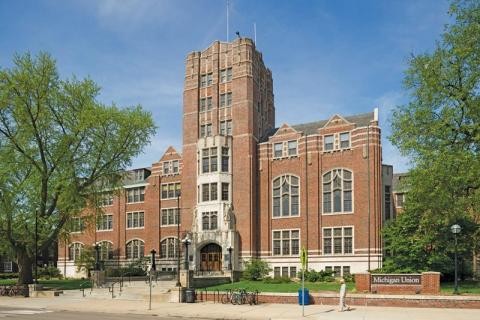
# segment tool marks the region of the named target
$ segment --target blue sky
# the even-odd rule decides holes
[[[238,30],[242,36],[253,37],[253,22],[257,27],[257,48],[263,53],[264,61],[273,72],[277,127],[283,123],[295,124],[328,118],[336,113],[347,115],[372,111],[374,107],[379,107],[383,139],[383,163],[393,164],[395,173],[409,169],[408,161],[388,142],[390,114],[393,108],[408,101],[408,94],[401,86],[409,55],[431,51],[449,19],[447,13],[449,2],[442,0],[397,0],[384,1],[336,0],[272,1],[230,0],[230,40]],[[12,56],[16,53],[47,51],[55,58],[62,77],[92,77],[103,89],[99,101],[125,106],[140,104],[153,114],[158,130],[150,145],[133,161],[133,167],[149,166],[160,158],[170,144],[181,150],[181,122],[184,61],[188,52],[202,50],[215,40],[226,40],[226,0],[40,0],[36,1],[14,0],[1,0],[0,5],[0,68],[11,67]]]

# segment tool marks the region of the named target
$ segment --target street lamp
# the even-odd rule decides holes
[[[100,269],[99,263],[100,257],[100,247],[97,242],[94,247],[95,251],[95,271],[99,271]]]
[[[232,272],[232,252],[233,248],[230,246],[227,248],[229,255],[228,270],[231,270]]]
[[[177,240],[176,244],[177,244],[176,250],[177,256],[177,281],[176,285],[177,287],[181,287],[180,276],[180,192],[178,192],[177,197]]]
[[[457,224],[455,224],[450,227],[451,231],[454,235],[455,243],[455,275],[454,284],[454,294],[459,294],[458,289],[458,277],[457,273],[458,273],[457,254],[457,233],[458,235],[461,231],[461,226]]]
[[[181,241],[184,243],[185,247],[185,259],[184,266],[185,270],[189,271],[189,266],[188,247],[191,243],[192,242],[187,236]]]
[[[151,255],[151,269],[152,271],[156,271],[156,265],[155,256],[156,252],[155,249],[153,249],[150,251]]]

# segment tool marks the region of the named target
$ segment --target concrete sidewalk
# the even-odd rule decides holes
[[[62,297],[50,298],[20,298],[0,297],[0,306],[33,309],[42,309],[54,311],[60,311],[99,312],[117,314],[136,314],[155,315],[159,317],[181,317],[219,319],[278,320],[285,319],[334,319],[339,320],[346,319],[391,320],[420,320],[424,319],[445,320],[467,320],[480,319],[480,309],[444,309],[420,308],[372,307],[355,307],[349,312],[336,312],[336,306],[317,305],[305,306],[305,317],[302,317],[302,306],[287,304],[262,304],[255,306],[244,305],[236,306],[228,304],[200,303],[189,304],[167,303],[152,303],[152,310],[148,310],[148,301],[114,300],[100,300]]]

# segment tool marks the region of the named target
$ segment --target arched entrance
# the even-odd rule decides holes
[[[211,243],[204,246],[200,251],[201,255],[201,259],[200,270],[203,271],[220,271],[222,263],[222,249],[219,245],[214,243]]]

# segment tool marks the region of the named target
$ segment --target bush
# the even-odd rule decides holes
[[[146,268],[144,261],[145,260],[140,259],[132,262],[127,266],[126,267],[114,268],[106,268],[106,276],[109,277],[121,277],[122,275],[137,276],[145,276],[147,275]]]
[[[52,278],[56,278],[61,279],[62,277],[62,275],[60,271],[57,267],[51,266],[47,266],[49,267],[42,267],[38,268],[37,273],[38,271],[38,278],[40,279],[44,279],[49,280]]]
[[[319,271],[313,270],[315,269],[305,270],[305,274],[304,276],[306,281],[311,282],[332,282],[335,280],[332,272],[328,272],[323,270]],[[298,272],[298,278],[301,279],[302,277],[302,271]]]
[[[272,269],[269,266],[267,262],[260,259],[252,259],[251,261],[247,261],[245,264],[245,269],[243,273],[243,278],[246,280],[250,280],[257,281],[262,279],[269,274],[269,273]]]
[[[282,277],[278,277],[272,278],[268,276],[269,277],[264,277],[263,282],[267,284],[273,284],[290,283],[292,280],[288,277],[284,276]]]
[[[17,273],[0,273],[0,279],[14,279],[18,278],[19,274]]]

